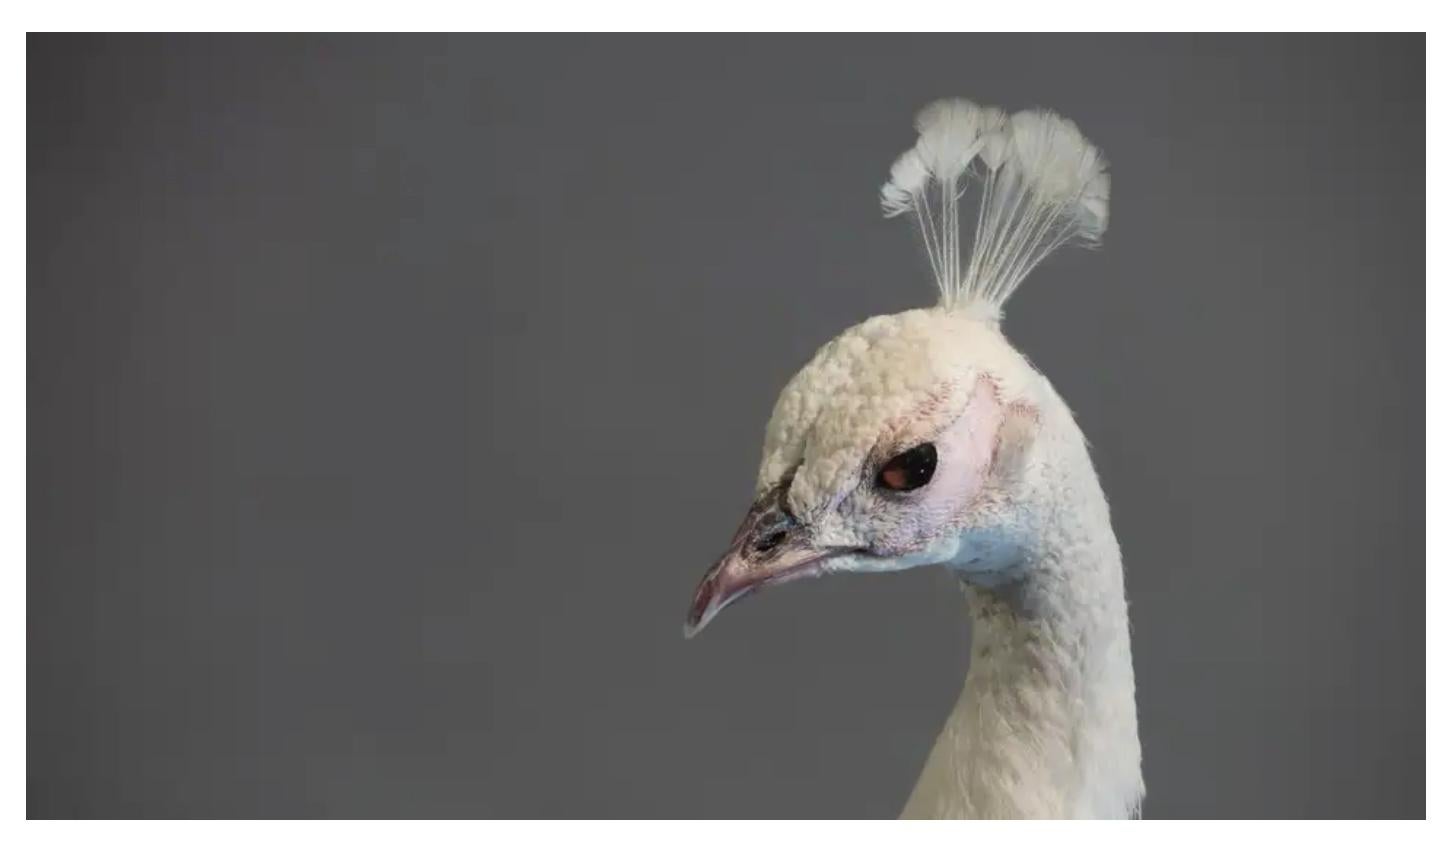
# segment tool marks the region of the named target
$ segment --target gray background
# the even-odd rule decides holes
[[[1106,247],[1052,258],[1010,304],[1007,332],[1063,392],[1095,447],[1127,560],[1150,816],[1420,816],[1424,814],[1424,41],[1423,37],[865,37],[31,38],[28,43],[29,507],[28,808],[33,816],[886,816],[897,812],[958,689],[970,651],[959,596],[940,570],[800,583],[744,603],[688,644],[679,634],[689,595],[747,508],[764,425],[777,391],[818,345],[857,320],[932,302],[933,287],[908,225],[879,219],[875,192],[924,101],[956,93],[1012,108],[1041,104],[1069,114],[1111,157],[1116,197]]]

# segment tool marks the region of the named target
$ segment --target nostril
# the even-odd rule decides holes
[[[760,553],[768,552],[780,545],[785,539],[787,534],[785,530],[779,530],[773,532],[758,540],[754,545],[754,550]]]

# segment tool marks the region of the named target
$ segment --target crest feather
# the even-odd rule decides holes
[[[1047,110],[1025,110],[1012,115],[962,99],[945,99],[929,104],[917,114],[918,142],[897,159],[880,194],[885,215],[914,214],[940,291],[942,308],[981,310],[996,320],[1004,303],[1032,269],[1058,247],[1070,241],[1097,244],[1107,226],[1110,181],[1105,159],[1071,121]],[[959,201],[971,190],[978,198],[970,255],[965,262],[960,255]]]

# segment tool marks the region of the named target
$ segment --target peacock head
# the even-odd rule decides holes
[[[784,387],[769,421],[754,501],[724,556],[708,571],[694,594],[685,629],[692,636],[729,604],[763,587],[834,572],[884,572],[926,565],[952,565],[965,579],[991,583],[1014,575],[1035,535],[1046,481],[1053,476],[1054,444],[1080,436],[1070,415],[1049,384],[1005,339],[998,324],[1003,303],[1033,267],[1068,240],[1096,243],[1107,222],[1109,182],[1103,158],[1070,121],[1044,111],[1005,114],[961,99],[933,102],[918,115],[919,142],[896,162],[881,197],[888,216],[909,212],[916,216],[940,290],[939,306],[868,319],[828,342]],[[968,261],[959,260],[958,199],[971,190],[981,205]]]

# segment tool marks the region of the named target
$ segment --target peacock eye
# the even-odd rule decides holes
[[[910,491],[921,487],[928,483],[933,476],[937,462],[937,448],[931,443],[924,443],[897,455],[887,462],[880,471],[877,480],[878,486],[895,491]]]

